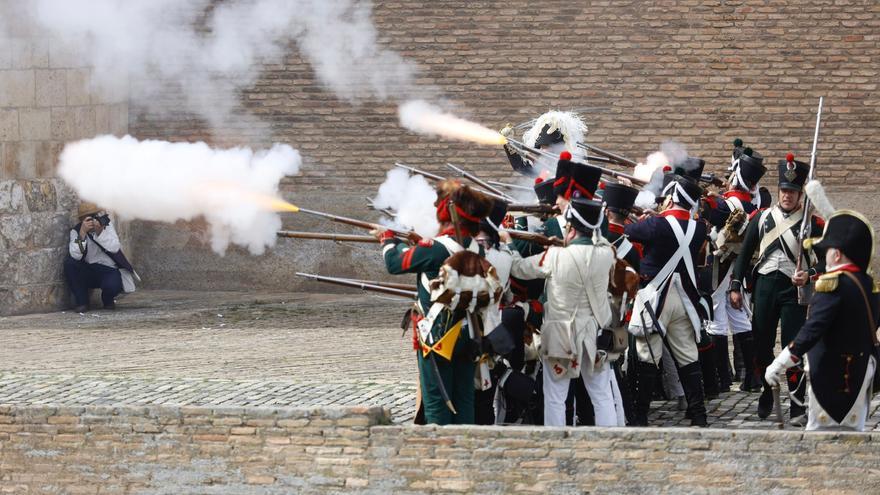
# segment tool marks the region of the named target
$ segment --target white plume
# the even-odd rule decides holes
[[[562,111],[549,111],[538,117],[532,127],[523,134],[523,143],[530,147],[534,146],[541,132],[546,125],[550,126],[547,133],[551,134],[557,130],[563,135],[566,150],[574,155],[579,154],[578,142],[583,142],[588,129],[586,125],[577,113]]]
[[[388,208],[396,212],[394,227],[413,230],[423,238],[432,238],[436,236],[439,230],[434,204],[437,199],[436,190],[420,175],[411,176],[405,169],[395,168],[387,172],[386,179],[379,189],[377,197],[373,201],[374,206],[378,208]]]
[[[246,247],[252,254],[261,255],[267,246],[275,245],[276,231],[282,226],[279,215],[273,212],[268,202],[277,197],[279,181],[285,176],[297,173],[301,162],[299,153],[289,146],[277,144],[268,150],[255,152],[248,148],[213,149],[204,143],[171,143],[163,141],[139,141],[132,137],[101,136],[92,139],[69,143],[61,153],[58,173],[77,193],[81,199],[93,202],[127,219],[172,222],[203,217],[210,226],[212,248],[222,255],[230,243]]]
[[[816,210],[821,217],[828,219],[835,211],[835,209],[828,198],[823,186],[818,180],[814,179],[808,182],[805,187],[805,191]]]

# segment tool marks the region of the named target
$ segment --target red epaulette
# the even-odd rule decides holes
[[[825,219],[817,215],[812,216],[816,221],[818,227],[824,229],[826,223]]]

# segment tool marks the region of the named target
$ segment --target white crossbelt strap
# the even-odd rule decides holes
[[[650,283],[659,290],[662,287],[667,283],[669,278],[675,270],[681,260],[684,260],[690,280],[695,284],[695,274],[690,249],[690,244],[695,234],[696,226],[696,222],[691,219],[688,220],[687,231],[683,231],[675,218],[671,216],[665,217],[671,228],[679,245],[677,249],[667,262]]]
[[[730,197],[725,200],[731,212],[735,210],[743,210],[745,209],[740,199],[735,197]]]
[[[803,218],[803,210],[799,211],[787,218],[783,216],[781,209],[775,207],[770,210],[770,216],[774,219],[775,226],[773,230],[767,233],[762,237],[759,249],[759,257],[763,257],[767,249],[772,243],[781,238],[790,252],[785,254],[793,256],[797,249],[797,241],[791,229]],[[762,227],[767,216],[763,216],[760,227]]]
[[[626,236],[621,236],[616,243],[616,258],[623,261],[633,248],[633,244],[630,242]]]

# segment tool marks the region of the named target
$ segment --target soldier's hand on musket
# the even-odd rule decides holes
[[[802,287],[806,285],[809,279],[808,273],[802,270],[798,270],[791,278],[793,284],[798,287]]]
[[[742,309],[743,305],[743,299],[741,291],[731,291],[729,294],[730,303],[732,308],[736,310]]]
[[[390,230],[377,228],[369,231],[369,234],[376,237],[377,241],[381,243],[386,240],[394,237],[393,232],[389,231]]]

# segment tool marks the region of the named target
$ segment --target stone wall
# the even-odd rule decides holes
[[[584,112],[589,126],[588,141],[642,161],[666,139],[682,141],[692,154],[706,158],[710,170],[718,172],[728,165],[732,141],[738,136],[766,156],[771,167],[790,151],[808,161],[818,98],[825,95],[818,175],[840,199],[861,209],[875,209],[873,191],[880,176],[880,147],[875,146],[880,128],[880,99],[876,98],[880,61],[880,4],[872,0],[839,0],[834,2],[741,0],[595,1],[588,2],[511,0],[502,2],[451,0],[383,0],[374,2],[373,18],[382,44],[397,51],[420,66],[419,84],[433,85],[462,108],[461,113],[494,128],[526,120],[552,108],[592,107]],[[356,105],[335,98],[315,81],[311,67],[292,48],[284,63],[263,68],[261,80],[241,95],[241,104],[266,125],[250,127],[234,123],[211,131],[190,116],[153,116],[132,105],[131,131],[138,136],[178,140],[206,139],[220,145],[245,143],[265,147],[273,141],[287,142],[303,152],[306,162],[303,174],[284,183],[285,194],[294,199],[308,198],[311,207],[362,218],[369,215],[362,197],[374,194],[386,171],[398,160],[444,174],[447,160],[465,166],[488,178],[510,179],[509,167],[501,150],[413,135],[398,127],[395,101],[366,101]],[[234,253],[223,260],[208,252],[199,228],[148,226],[135,244],[147,282],[174,288],[246,288],[252,279],[270,288],[302,288],[283,267],[328,265],[347,255],[351,248],[283,239],[276,250],[260,259]],[[339,227],[286,214],[287,226],[335,230]],[[180,108],[179,94],[172,92],[151,101],[151,106]],[[366,265],[350,264],[367,272],[382,268],[377,256]],[[160,238],[177,248],[172,256],[155,240]],[[777,177],[774,170],[765,181],[773,188]]]
[[[0,492],[106,494],[191,493],[255,494],[312,493],[635,493],[874,493],[880,481],[875,462],[880,452],[880,434],[805,433],[794,431],[734,431],[686,429],[628,429],[497,427],[432,427],[388,426],[388,411],[377,408],[271,409],[246,408],[0,406]]]
[[[66,249],[67,229],[74,224],[77,199],[55,176],[57,157],[66,142],[108,133],[125,134],[128,128],[128,98],[126,92],[95,90],[91,87],[91,69],[84,65],[76,51],[36,30],[20,19],[0,19],[7,29],[9,38],[0,37],[0,315],[56,309],[67,303],[67,293],[61,277],[61,264]],[[5,14],[9,12],[10,0],[2,0]]]

